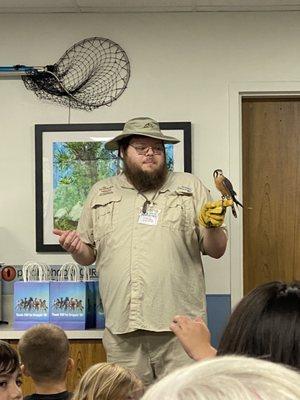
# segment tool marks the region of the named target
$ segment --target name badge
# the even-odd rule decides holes
[[[145,212],[147,213],[143,213],[141,209],[139,216],[138,223],[142,224],[151,225],[157,225],[158,222],[159,212],[160,211],[156,210],[150,208]]]

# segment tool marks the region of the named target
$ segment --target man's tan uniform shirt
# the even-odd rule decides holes
[[[89,194],[79,222],[78,229],[82,240],[95,249],[97,270],[99,275],[100,289],[106,320],[106,327],[114,334],[126,333],[141,329],[153,331],[167,331],[174,315],[183,314],[192,316],[205,315],[205,288],[201,256],[203,235],[203,228],[199,226],[197,216],[203,204],[211,200],[209,192],[195,176],[187,173],[176,173],[170,172],[164,186],[156,192],[144,193],[147,199],[153,203],[146,207],[148,212],[143,216],[142,209],[145,199],[127,180],[124,175],[117,176],[100,181],[94,185]]]

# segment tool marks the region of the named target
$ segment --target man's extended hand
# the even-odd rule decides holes
[[[216,228],[221,226],[224,222],[226,210],[226,207],[232,206],[234,200],[230,199],[221,200],[215,201],[205,203],[200,212],[199,217],[199,223],[203,226],[207,228]]]
[[[90,265],[95,261],[95,257],[94,250],[80,239],[79,235],[77,231],[66,231],[55,229],[53,231],[54,234],[59,236],[59,242],[63,249],[64,249],[71,254],[74,260],[78,263],[82,265]]]
[[[61,245],[63,249],[72,254],[75,254],[80,252],[82,247],[83,242],[81,240],[77,231],[65,231],[57,229],[53,229],[54,234],[59,236],[59,244]]]

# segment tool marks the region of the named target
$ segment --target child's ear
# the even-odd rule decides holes
[[[71,358],[68,358],[66,372],[67,370],[67,372],[72,370],[74,367],[74,362],[73,358],[69,357]]]
[[[30,376],[30,375],[26,368],[24,364],[21,364],[21,368],[20,366],[22,374],[26,376]]]

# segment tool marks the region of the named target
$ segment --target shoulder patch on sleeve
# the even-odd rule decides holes
[[[96,193],[100,196],[108,195],[109,194],[113,194],[114,192],[114,187],[112,186],[103,186],[98,189],[98,193]]]

